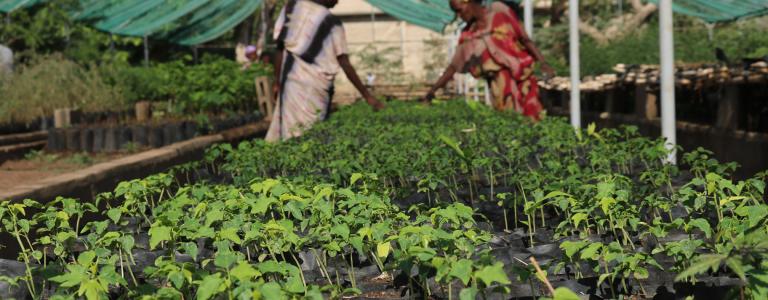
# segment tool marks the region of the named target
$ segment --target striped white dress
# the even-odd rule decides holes
[[[328,114],[333,93],[333,81],[340,68],[337,57],[348,52],[345,33],[340,21],[325,7],[309,0],[292,0],[287,3],[276,22],[274,36],[277,43],[284,45],[283,63],[279,80],[281,86],[275,113],[266,137],[266,141],[279,141],[298,136],[316,122],[325,119]]]

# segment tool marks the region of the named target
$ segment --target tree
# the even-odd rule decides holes
[[[638,28],[647,21],[652,14],[656,12],[657,6],[651,3],[644,4],[639,0],[629,0],[632,10],[628,13],[614,17],[607,21],[605,26],[594,25],[587,22],[582,19],[579,25],[580,30],[600,44],[606,44],[624,36]],[[594,20],[599,18],[589,18]],[[594,1],[586,1],[588,2],[595,2]]]

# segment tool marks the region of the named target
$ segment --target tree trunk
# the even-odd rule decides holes
[[[251,15],[236,27],[236,43],[248,45],[252,42],[253,33],[254,15]]]
[[[608,22],[609,25],[604,28],[598,28],[584,21],[580,22],[579,27],[582,32],[592,38],[600,44],[605,44],[611,41],[622,37],[636,29],[646,22],[651,15],[657,11],[657,5],[649,3],[644,5],[640,0],[633,0],[631,1],[633,12],[614,18]]]

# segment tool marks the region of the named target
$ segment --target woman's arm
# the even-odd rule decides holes
[[[355,69],[352,65],[347,54],[342,54],[337,57],[339,63],[342,69],[348,78],[355,87],[361,94],[368,104],[372,106],[376,110],[380,110],[384,108],[384,104],[374,98],[373,96],[369,91],[363,84],[358,75]]]
[[[552,77],[555,75],[554,69],[547,63],[544,57],[541,52],[524,30],[521,30],[522,39],[522,43],[529,52],[534,58],[534,59],[540,63],[541,71],[545,73],[547,76]]]
[[[435,97],[435,93],[440,89],[444,87],[453,77],[457,71],[455,66],[451,63],[446,69],[437,82],[433,85],[424,98],[421,100],[425,102],[431,101]]]
[[[274,76],[273,91],[275,98],[279,95],[280,91],[281,83],[282,85],[281,71],[283,60],[284,51],[283,47],[279,43],[276,53],[274,57],[274,63],[273,67],[274,71]]]

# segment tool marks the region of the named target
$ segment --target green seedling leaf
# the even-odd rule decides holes
[[[464,152],[460,147],[460,143],[449,137],[441,134],[437,137],[444,143],[454,150],[461,158],[466,159],[465,153]]]
[[[684,280],[706,272],[709,270],[715,270],[720,267],[722,263],[727,257],[726,255],[718,254],[704,254],[695,258],[692,263],[691,266],[676,276],[675,280],[678,281]]]
[[[474,276],[484,283],[486,286],[490,286],[494,283],[505,284],[509,284],[510,282],[508,277],[503,268],[503,263],[498,262],[493,265],[484,267],[474,273]]]
[[[362,178],[363,178],[363,174],[359,173],[354,173],[351,175],[350,182],[350,186],[353,186],[356,182]]]
[[[383,260],[384,259],[389,255],[391,249],[391,245],[390,242],[384,242],[378,244],[376,253],[378,258]]]
[[[269,282],[264,284],[260,289],[263,299],[285,299],[287,298],[281,287],[278,283],[273,282]]]
[[[150,249],[154,249],[162,242],[171,240],[171,228],[166,226],[154,226],[149,230],[150,240]]]
[[[91,264],[94,260],[97,254],[93,251],[85,251],[79,255],[77,259],[78,263],[82,266],[87,266]]]
[[[565,287],[560,287],[556,289],[555,288],[552,298],[540,298],[543,300],[581,300],[581,298],[575,293],[569,289]]]
[[[459,296],[460,300],[475,300],[477,296],[478,292],[478,289],[474,287],[469,287],[461,290]]]
[[[472,270],[473,261],[466,259],[461,259],[453,264],[449,273],[450,276],[460,279],[464,285],[468,285],[470,280],[471,280]]]
[[[196,300],[206,300],[211,299],[214,295],[218,294],[221,285],[223,281],[219,274],[212,274],[214,275],[209,275],[203,278],[197,290]]]
[[[228,240],[232,242],[237,244],[241,244],[243,242],[242,241],[238,235],[238,228],[230,227],[231,228],[226,228],[222,229],[219,233],[219,237],[222,239]]]
[[[113,222],[114,223],[118,223],[121,217],[121,210],[118,208],[112,208],[107,211],[107,215]]]
[[[230,271],[230,274],[240,281],[247,282],[256,277],[261,276],[261,272],[252,267],[247,261],[240,261],[238,265]]]
[[[687,224],[690,226],[697,228],[703,232],[705,234],[706,238],[710,238],[712,233],[712,230],[710,225],[708,221],[704,219],[699,218],[697,219],[692,220]]]

